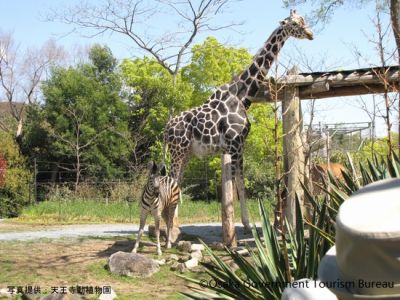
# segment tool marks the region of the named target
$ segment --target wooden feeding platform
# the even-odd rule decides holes
[[[271,78],[265,82],[264,86],[256,96],[256,101],[262,101],[273,102],[275,99],[273,91],[277,92],[277,100],[283,100],[285,97],[284,91],[287,86],[293,87],[298,89],[298,96],[300,100],[309,99],[319,99],[335,97],[350,96],[381,93],[388,92],[398,92],[400,89],[400,70],[399,66],[386,66],[388,67],[367,68],[348,70],[342,70],[326,72],[301,73],[297,74],[295,70],[289,74],[277,79]]]

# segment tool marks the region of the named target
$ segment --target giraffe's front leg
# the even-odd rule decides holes
[[[146,224],[147,213],[146,211],[142,209],[140,217],[140,223],[139,230],[134,247],[132,251],[134,253],[136,253],[139,246],[140,240],[144,230],[145,222]]]
[[[236,157],[236,155],[232,155],[232,168],[236,168],[232,170],[232,178],[234,173],[234,175],[238,196],[239,196],[241,212],[241,219],[242,223],[244,226],[245,233],[249,233],[251,232],[251,228],[249,220],[248,212],[245,193],[245,189],[243,173],[243,159],[242,155],[238,154]]]
[[[251,228],[249,220],[248,212],[245,194],[245,187],[243,177],[239,175],[235,177],[235,178],[238,194],[240,200],[241,214],[241,220],[244,227],[246,233],[250,233],[251,232]]]

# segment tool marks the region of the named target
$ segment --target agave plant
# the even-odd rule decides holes
[[[202,263],[207,273],[215,284],[210,286],[205,290],[201,288],[205,283],[201,280],[180,276],[198,285],[198,287],[191,287],[193,294],[181,293],[187,297],[193,299],[279,299],[287,283],[295,279],[307,277],[312,279],[316,274],[317,262],[332,244],[321,236],[319,230],[310,229],[309,238],[304,237],[303,219],[298,200],[296,205],[297,223],[295,232],[290,226],[284,240],[278,237],[270,222],[262,201],[259,201],[261,220],[261,234],[253,225],[253,234],[255,242],[255,248],[247,246],[250,256],[247,258],[232,250],[226,249],[227,253],[240,268],[235,272],[205,244],[205,249],[212,259],[212,263]],[[289,268],[286,267],[283,245],[288,249]],[[324,223],[314,214],[313,218],[316,222]]]
[[[253,226],[253,235],[255,242],[255,247],[246,246],[251,256],[245,257],[231,249],[226,249],[227,253],[238,266],[238,270],[234,271],[204,243],[205,248],[212,259],[212,263],[202,263],[214,284],[205,286],[204,281],[180,276],[195,284],[199,287],[190,287],[193,293],[181,293],[186,297],[193,299],[280,299],[285,286],[291,281],[303,278],[316,279],[319,262],[324,254],[335,243],[335,220],[340,204],[362,186],[372,182],[391,177],[399,177],[400,161],[394,154],[390,158],[378,158],[374,156],[373,160],[359,166],[360,178],[354,178],[351,159],[347,169],[343,174],[344,181],[339,181],[330,173],[323,187],[326,193],[322,199],[318,199],[311,194],[307,188],[303,185],[305,199],[312,203],[313,211],[311,220],[304,220],[301,211],[298,198],[296,201],[296,225],[295,229],[286,222],[287,231],[283,238],[278,236],[270,223],[262,201],[259,201],[261,220],[261,233]],[[305,236],[304,224],[308,224],[308,236]]]

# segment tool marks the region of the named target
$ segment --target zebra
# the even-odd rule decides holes
[[[157,254],[162,255],[159,236],[160,234],[160,219],[163,218],[167,227],[167,236],[166,247],[167,249],[171,248],[171,236],[173,225],[173,220],[176,213],[177,206],[180,193],[180,189],[177,183],[173,178],[166,175],[165,165],[160,168],[155,162],[152,162],[150,173],[141,198],[141,204],[140,225],[138,235],[132,252],[136,253],[139,246],[140,240],[143,233],[146,220],[148,214],[151,213],[155,220],[155,231],[157,242]]]

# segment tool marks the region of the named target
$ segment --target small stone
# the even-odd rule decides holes
[[[192,245],[190,241],[179,241],[177,245],[178,250],[182,251],[183,252],[187,252],[187,253],[191,251],[191,245]]]
[[[195,267],[194,266],[191,270],[190,268],[190,271],[196,273],[201,273],[205,272],[205,268],[203,266],[199,265]]]
[[[176,271],[177,270],[179,265],[180,265],[180,263],[175,261],[175,263],[174,261],[170,268],[171,271]]]
[[[223,243],[219,242],[213,242],[210,246],[211,249],[213,250],[222,251],[220,250],[225,250],[225,247]]]
[[[13,293],[12,295],[7,288],[4,288],[0,289],[0,297],[11,298],[13,297]]]
[[[181,238],[181,231],[179,227],[174,227],[172,228],[171,237],[171,243],[174,244]]]
[[[188,254],[186,255],[184,255],[180,256],[178,261],[182,263],[183,263],[189,260],[190,259],[190,255]]]
[[[153,259],[153,261],[154,261],[160,266],[165,265],[166,264],[166,260],[165,259],[157,260]]]
[[[117,295],[113,289],[111,289],[109,294],[102,294],[100,295],[99,300],[113,300],[117,298]]]
[[[200,251],[194,251],[196,252],[192,252],[190,255],[190,258],[195,258],[200,261],[202,260],[203,256],[202,252]]]
[[[212,256],[205,256],[202,258],[202,262],[205,263],[212,263],[213,261],[211,257]]]
[[[179,263],[177,267],[177,270],[181,273],[183,273],[187,271],[187,268],[185,264],[183,263]]]
[[[192,244],[191,247],[191,252],[198,251],[204,251],[205,249],[204,245],[202,244]]]
[[[177,261],[179,260],[179,256],[175,254],[171,254],[166,258],[166,262],[173,261]]]
[[[246,248],[242,247],[237,247],[235,250],[236,253],[241,255],[244,256],[249,256],[250,254],[248,250]]]
[[[185,267],[189,269],[193,268],[194,267],[198,266],[198,260],[195,258],[193,258],[189,260],[184,263]]]

